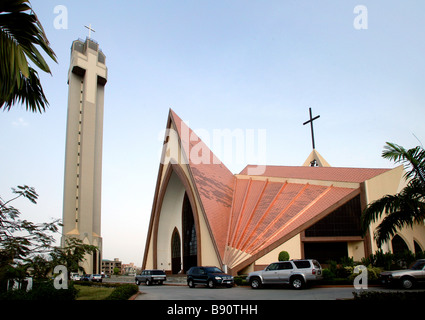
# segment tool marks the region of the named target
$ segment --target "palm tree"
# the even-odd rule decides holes
[[[0,109],[9,110],[16,103],[25,103],[27,110],[34,112],[44,112],[48,102],[44,94],[37,71],[28,63],[28,59],[38,68],[42,71],[51,74],[50,68],[36,46],[40,47],[53,61],[57,62],[55,54],[50,47],[49,42],[42,26],[36,15],[33,11],[28,0],[0,0]]]
[[[369,204],[362,214],[362,225],[363,233],[366,234],[370,224],[380,219],[385,212],[385,217],[376,229],[374,236],[378,246],[381,247],[383,243],[389,240],[401,229],[419,223],[423,223],[425,216],[425,151],[423,147],[418,146],[408,150],[398,145],[387,142],[383,152],[382,157],[404,165],[406,172],[404,176],[407,181],[407,185],[400,193],[393,195],[387,195]]]

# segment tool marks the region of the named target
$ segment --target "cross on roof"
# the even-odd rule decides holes
[[[310,107],[309,110],[310,120],[307,121],[302,124],[305,125],[309,123],[310,123],[311,127],[312,143],[313,151],[315,148],[314,132],[313,125],[313,121],[318,119],[319,117],[320,119],[320,115],[313,118],[312,115],[312,110]]]
[[[93,29],[92,28],[90,23],[89,26],[85,26],[85,29],[86,27],[89,31],[89,35],[88,38],[90,39],[91,38],[91,34],[92,30],[93,32],[97,32]]]

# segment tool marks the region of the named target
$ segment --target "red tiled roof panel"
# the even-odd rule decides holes
[[[268,246],[298,228],[304,225],[307,227],[309,226],[308,222],[327,209],[352,193],[355,189],[343,188],[330,188],[326,193],[292,220],[288,220],[285,222],[281,221],[274,226],[274,230],[264,237],[262,242],[258,242],[256,247],[250,248],[253,250],[252,254]]]
[[[283,184],[278,182],[271,182],[267,184],[267,185],[261,197],[259,198],[256,210],[252,213],[252,217],[249,224],[245,228],[244,230],[239,236],[242,242],[247,241],[254,233],[259,226],[261,226],[262,220],[265,217],[263,212],[267,212],[267,210],[272,204],[272,202],[278,193]],[[258,199],[258,195],[256,198]],[[254,195],[251,196],[255,197]]]
[[[252,206],[253,198],[257,202],[254,206],[255,210],[249,214],[249,210],[244,210],[237,212],[233,212],[233,219],[239,219],[245,222],[240,224],[238,229],[230,229],[229,239],[234,239],[227,245],[250,254],[254,254],[282,237],[301,225],[308,223],[308,221],[332,206],[355,190],[355,189],[291,183],[275,182],[268,182],[266,188],[250,188],[248,196],[246,193],[246,184],[239,183],[242,178],[238,178],[237,186],[234,194],[235,198],[235,202],[245,201],[250,201]],[[252,180],[258,185],[265,181],[257,180]],[[245,188],[242,190],[238,189],[241,185]],[[239,204],[239,207],[243,208],[245,204]],[[243,216],[238,218],[238,214]]]
[[[177,115],[174,111],[170,110],[177,132],[181,142],[181,147],[188,162],[191,173],[203,207],[216,244],[222,258],[224,254],[233,195],[233,186],[235,177],[201,140]]]
[[[232,211],[237,213],[240,212],[244,203],[245,195],[247,191],[249,184],[250,180],[248,179],[237,179],[235,187],[235,191],[233,197],[233,202],[234,200]]]
[[[266,166],[265,172],[260,176],[272,177],[300,179],[333,181],[344,182],[355,182],[359,183],[370,179],[376,176],[391,170],[391,169],[356,168],[325,167],[316,167],[294,166]],[[256,167],[254,166],[248,166],[242,170],[241,175],[246,175],[250,167]]]
[[[282,206],[278,206],[278,203],[276,203],[276,210],[279,215],[269,217],[271,218],[269,222],[265,227],[263,232],[257,235],[255,243],[264,243],[274,235],[278,230],[306,208],[309,205],[319,197],[322,193],[326,191],[326,187],[315,186],[309,185],[304,188],[300,189],[300,193],[294,198],[292,202],[288,202]]]
[[[284,189],[282,193],[279,197],[281,201],[277,200],[274,204],[272,209],[265,213],[264,223],[261,227],[257,227],[256,232],[252,237],[253,240],[249,246],[248,249],[253,247],[255,243],[261,243],[267,240],[271,234],[275,233],[275,230],[286,223],[305,208],[321,194],[325,191],[326,187],[318,186],[295,184],[288,184],[288,187]]]

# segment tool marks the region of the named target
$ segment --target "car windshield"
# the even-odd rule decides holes
[[[224,273],[223,271],[216,267],[208,267],[204,269],[207,271],[205,272],[212,273]]]
[[[413,270],[422,270],[424,268],[425,262],[425,261],[418,261],[410,268]]]

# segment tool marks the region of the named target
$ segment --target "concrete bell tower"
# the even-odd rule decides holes
[[[105,64],[106,58],[96,42],[88,37],[85,41],[77,40],[72,43],[70,68],[68,74],[68,83],[69,87],[66,142],[63,214],[63,224],[62,247],[67,237],[75,237],[81,239],[83,243],[97,246],[98,250],[95,254],[87,256],[83,266],[86,273],[100,273],[101,269],[102,249],[101,224],[101,198],[102,164],[103,126],[104,108],[104,90],[107,80],[107,68]]]

